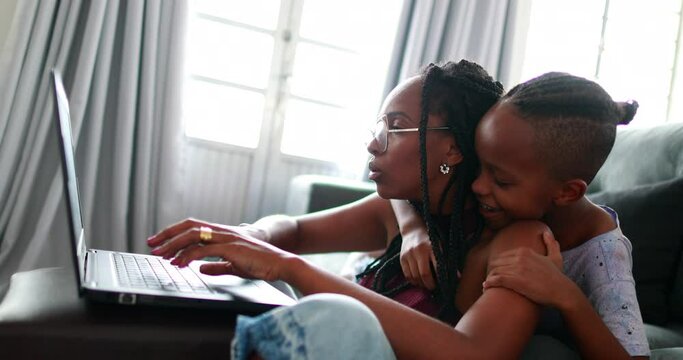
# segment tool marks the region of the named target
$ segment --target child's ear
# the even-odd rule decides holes
[[[573,179],[564,182],[555,197],[553,197],[553,202],[558,206],[563,206],[571,203],[581,199],[585,194],[587,190],[587,186],[586,182],[580,179]]]

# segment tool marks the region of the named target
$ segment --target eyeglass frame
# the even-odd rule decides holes
[[[394,129],[390,129],[388,123],[389,115],[385,114],[377,118],[377,122],[375,124],[375,129],[370,131],[374,140],[378,142],[381,145],[380,139],[377,136],[377,124],[382,123],[384,124],[385,133],[384,138],[384,147],[377,154],[382,154],[387,151],[388,147],[388,135],[391,133],[397,133],[418,132],[420,128],[410,128]],[[427,127],[426,130],[450,130],[451,128],[447,126],[440,126],[436,127]]]

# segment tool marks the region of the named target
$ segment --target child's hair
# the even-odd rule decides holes
[[[564,180],[579,178],[589,184],[610,153],[615,140],[617,124],[628,124],[633,118],[639,105],[636,101],[622,102],[614,102],[608,93],[598,84],[585,78],[558,72],[550,72],[515,86],[501,100],[513,104],[521,116],[535,129],[535,150],[549,170],[557,179]]]
[[[419,128],[421,167],[422,208],[417,204],[413,204],[422,215],[426,225],[437,264],[436,274],[437,286],[437,294],[442,304],[441,318],[451,318],[455,312],[454,298],[459,280],[457,275],[463,268],[467,247],[463,226],[463,213],[465,202],[472,194],[471,185],[475,178],[479,164],[474,147],[474,136],[476,127],[483,116],[499,99],[503,92],[503,86],[492,78],[480,65],[461,59],[458,63],[450,62],[440,65],[430,64],[421,72],[422,84],[421,118]],[[435,114],[443,116],[455,139],[463,158],[451,174],[447,187],[438,202],[439,214],[446,200],[452,201],[453,208],[448,232],[443,234],[429,210],[431,203],[428,190],[426,143],[428,114]],[[401,271],[400,260],[401,241],[393,241],[385,253],[357,277],[361,278],[376,270],[375,279],[372,286],[375,291],[390,296],[405,288],[409,283],[396,284],[390,281]],[[447,193],[454,185],[456,190],[455,199],[447,199]],[[484,223],[479,217],[475,237],[478,238]]]

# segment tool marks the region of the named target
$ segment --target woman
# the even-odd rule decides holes
[[[540,222],[522,222],[505,228],[494,237],[481,233],[481,222],[475,212],[470,188],[477,166],[473,143],[475,129],[480,119],[502,94],[502,86],[491,79],[479,65],[463,61],[440,66],[430,65],[422,75],[403,81],[386,98],[373,140],[368,144],[370,178],[377,183],[377,193],[346,206],[296,218],[281,216],[267,217],[247,226],[233,227],[187,220],[166,229],[147,240],[154,254],[174,259],[173,264],[185,267],[191,260],[211,256],[221,256],[226,262],[204,265],[202,271],[209,274],[230,274],[268,280],[284,280],[304,294],[333,293],[348,295],[365,304],[377,318],[395,354],[399,357],[450,358],[454,356],[496,358],[518,357],[533,331],[539,316],[539,307],[521,295],[503,288],[493,288],[482,294],[481,284],[485,278],[487,258],[518,246],[527,246],[540,253],[546,252],[539,236],[548,229]],[[389,199],[405,199],[421,209],[432,240],[437,266],[437,289],[435,298],[428,293],[405,296],[406,292],[416,291],[402,278],[397,256],[400,245],[398,224]],[[364,274],[368,289],[316,268],[294,254],[343,251],[364,251],[388,248],[387,253]],[[454,328],[410,308],[412,307],[452,323],[458,322]],[[326,337],[331,346],[347,346],[334,342],[339,339]],[[377,292],[393,297],[407,306],[381,296]],[[238,325],[238,338],[248,327]],[[296,329],[311,328],[311,324],[297,324]],[[305,336],[319,335],[317,331],[307,331]]]

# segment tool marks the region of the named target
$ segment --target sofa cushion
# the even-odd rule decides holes
[[[674,123],[648,128],[638,128],[626,127],[618,129],[616,140],[611,153],[590,185],[588,192],[627,190],[639,185],[650,184],[673,179],[679,177],[683,177],[683,123]]]
[[[671,310],[671,315],[672,319],[679,322],[683,325],[683,251],[679,256],[678,270],[674,280],[674,283],[669,302]]]
[[[679,347],[683,347],[683,324],[671,324],[667,327],[663,327],[649,324],[645,324],[645,330],[650,349],[655,349]]]
[[[683,347],[678,347],[676,348],[669,348],[657,349],[651,351],[650,360],[670,360],[683,359]]]
[[[644,185],[621,191],[608,191],[587,195],[593,202],[611,207],[618,213],[622,230],[633,244],[633,272],[636,283],[636,290],[644,322],[655,324],[665,324],[669,319],[671,310],[668,306],[673,283],[683,245],[683,177],[648,185]]]

